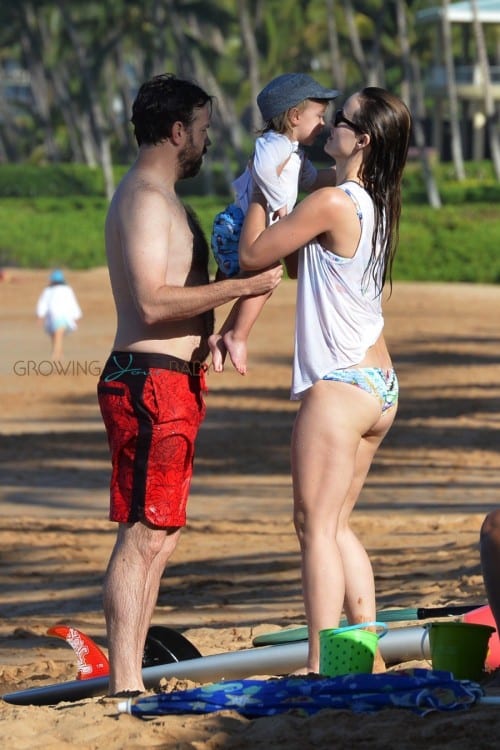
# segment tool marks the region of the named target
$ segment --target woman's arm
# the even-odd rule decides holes
[[[240,265],[243,270],[255,270],[269,266],[277,261],[290,255],[323,232],[332,232],[335,225],[335,217],[344,197],[343,192],[333,188],[323,188],[306,197],[290,214],[266,229],[266,217],[263,201],[255,196],[249,208],[244,222],[239,245]]]

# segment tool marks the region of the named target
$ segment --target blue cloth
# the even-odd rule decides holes
[[[379,674],[352,674],[331,678],[310,675],[262,680],[246,679],[216,683],[181,691],[159,694],[136,699],[132,702],[130,712],[139,717],[190,713],[201,714],[224,710],[234,710],[248,718],[274,715],[293,710],[304,715],[312,715],[323,709],[347,709],[357,712],[373,712],[382,708],[398,707],[405,708],[421,715],[434,711],[464,710],[475,704],[484,695],[479,683],[455,680],[450,672],[413,669],[399,672]]]
[[[218,266],[221,271],[228,277],[233,277],[240,271],[238,248],[241,230],[244,219],[243,211],[235,204],[230,204],[223,211],[216,215],[213,225],[211,239],[211,248]]]

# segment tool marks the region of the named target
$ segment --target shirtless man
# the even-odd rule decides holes
[[[208,247],[195,219],[186,212],[175,191],[176,181],[197,175],[209,143],[212,98],[195,84],[164,74],[143,84],[134,103],[132,120],[139,149],[137,160],[122,180],[110,205],[106,223],[106,252],[117,317],[117,329],[112,351],[99,380],[98,397],[111,451],[110,519],[118,523],[117,539],[106,572],[103,595],[110,663],[109,694],[143,691],[142,656],[164,569],[175,548],[186,519],[186,507],[192,471],[194,442],[205,411],[204,400],[207,338],[213,331],[213,309],[245,295],[261,295],[277,287],[283,271],[279,266],[253,276],[208,283]]]

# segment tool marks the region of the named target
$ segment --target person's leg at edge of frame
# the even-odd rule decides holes
[[[103,590],[103,600],[106,623],[110,669],[109,694],[132,691],[143,691],[142,660],[145,641],[157,600],[161,577],[178,541],[181,529],[152,528],[138,521],[134,524],[119,524],[117,539],[106,572]]]
[[[380,406],[373,397],[346,384],[320,381],[306,394],[297,417],[292,440],[292,458],[294,489],[294,519],[301,548],[304,603],[310,636],[307,670],[317,672],[319,668],[319,629],[338,626],[346,595],[349,602],[360,601],[361,605],[351,609],[350,615],[358,621],[360,616],[374,618],[375,610],[373,575],[365,550],[352,533],[340,533],[340,542],[338,536],[340,519],[346,502],[353,504],[360,490],[354,490],[358,476],[366,475],[371,459],[369,450],[363,460],[369,462],[364,470],[356,465],[362,437],[380,420]],[[343,557],[349,549],[346,571]],[[353,577],[352,567],[357,572]]]
[[[480,533],[480,552],[482,572],[487,598],[498,629],[500,633],[500,507],[490,512],[483,521]]]

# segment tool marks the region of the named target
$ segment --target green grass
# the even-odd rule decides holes
[[[467,164],[467,179],[461,183],[454,181],[451,165],[441,165],[436,169],[443,206],[439,211],[428,206],[420,168],[414,164],[409,165],[405,174],[399,248],[392,273],[395,280],[421,280],[486,283],[500,283],[500,224],[498,206],[500,199],[500,185],[493,178],[491,163]],[[85,269],[105,264],[103,229],[108,204],[104,197],[102,174],[81,165],[65,165],[46,167],[34,167],[30,165],[1,165],[0,173],[0,265],[43,268],[58,267]],[[187,193],[190,185],[195,193],[200,184],[190,181],[183,184],[183,200],[196,211],[205,234],[209,238],[214,215],[226,205],[230,197],[222,195],[205,196]],[[116,167],[115,174],[117,182],[125,167]]]
[[[0,225],[2,229],[0,236],[0,265],[12,265],[22,267],[47,268],[55,266],[78,269],[100,266],[106,264],[103,241],[104,220],[108,202],[103,198],[81,196],[66,198],[5,198],[0,200]]]
[[[394,279],[421,281],[444,281],[482,283],[500,283],[500,225],[498,204],[477,203],[460,205],[446,205],[437,211],[428,207],[407,205],[403,207],[400,229],[400,242],[394,265],[393,273]]]
[[[0,197],[39,197],[44,196],[65,197],[75,195],[82,196],[87,195],[104,196],[104,183],[102,171],[98,168],[93,169],[81,164],[63,164],[39,166],[28,164],[2,164],[0,168]],[[115,173],[116,180],[123,174],[124,168],[117,167]]]

